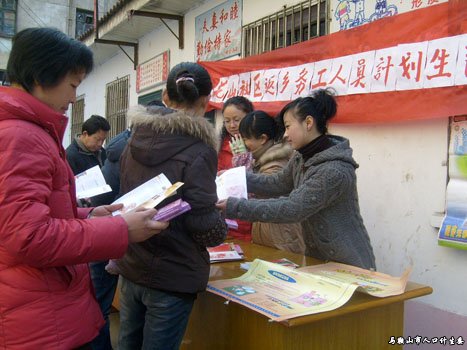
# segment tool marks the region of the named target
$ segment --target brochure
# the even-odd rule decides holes
[[[227,219],[226,217],[225,221],[226,223],[228,228],[231,229],[236,229],[234,230],[238,229],[238,225],[237,221],[232,219]]]
[[[107,184],[101,170],[98,165],[97,165],[75,176],[76,195],[78,199],[89,198],[94,196],[112,191],[111,187]]]
[[[246,179],[246,171],[244,166],[232,168],[224,172],[219,176],[216,179],[217,192],[218,200],[223,200],[229,197],[244,198],[248,198]]]
[[[181,199],[179,199],[159,209],[158,210],[157,214],[153,217],[153,220],[160,221],[169,221],[174,218],[190,210],[191,206],[186,202]]]
[[[119,204],[121,203],[125,206],[119,211],[112,212],[112,215],[119,215],[133,210],[138,207],[142,207],[147,209],[155,207],[165,199],[177,192],[175,191],[183,185],[181,181],[172,185],[164,174],[159,174],[159,175],[149,180],[116,200],[111,204]]]
[[[295,269],[274,263],[256,259],[251,265],[247,272],[238,278],[210,281],[207,290],[232,301],[237,302],[270,318],[275,321],[281,321],[295,317],[318,313],[337,309],[348,301],[356,290],[378,297],[403,294],[411,269],[406,270],[400,278],[339,263],[330,263],[299,268]]]
[[[223,243],[217,246],[207,248],[210,256],[210,263],[223,262],[230,261],[243,260],[243,251],[238,244],[228,243]]]

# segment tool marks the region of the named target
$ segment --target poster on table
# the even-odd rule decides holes
[[[224,59],[232,56],[241,54],[242,16],[242,0],[229,0],[196,17],[195,22],[195,61],[214,61]]]
[[[245,306],[268,317],[272,320],[280,322],[291,318],[334,310],[344,305],[352,296],[356,289],[376,297],[384,297],[403,294],[412,268],[407,269],[401,277],[397,277],[344,264],[332,263],[310,266],[295,269],[271,262],[257,259],[252,262],[247,273],[237,278],[210,281],[207,288],[208,291]]]

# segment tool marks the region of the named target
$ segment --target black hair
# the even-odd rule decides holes
[[[83,123],[82,128],[82,132],[86,131],[88,135],[92,135],[100,130],[107,131],[111,130],[110,129],[110,125],[108,121],[103,117],[98,115],[90,115],[92,116],[89,118]]]
[[[315,91],[308,97],[300,97],[289,103],[284,107],[276,118],[282,127],[284,124],[284,116],[287,111],[293,110],[296,118],[301,121],[305,120],[307,116],[311,116],[315,120],[317,129],[320,134],[327,134],[327,127],[329,120],[333,118],[337,111],[337,104],[334,97],[334,91],[329,88],[327,89],[319,89]]]
[[[212,87],[212,81],[206,69],[197,63],[189,62],[182,62],[173,67],[169,73],[166,86],[169,99],[185,106],[191,106],[202,96],[207,96],[211,93]]]
[[[12,40],[12,47],[7,66],[7,72],[9,83],[19,83],[29,94],[33,89],[35,84],[45,87],[56,87],[68,73],[77,73],[82,71],[86,74],[90,73],[93,68],[93,55],[91,50],[82,43],[53,28],[28,28],[17,33]]]
[[[223,114],[227,107],[232,105],[247,114],[252,112],[254,110],[254,106],[250,100],[243,96],[235,96],[226,100],[223,105],[222,112]],[[227,136],[228,132],[225,126],[226,125],[223,125],[221,133],[221,140],[222,140]]]
[[[237,108],[241,110],[246,114],[252,112],[254,109],[252,102],[250,100],[243,96],[235,96],[226,100],[223,105],[222,112],[223,113],[227,106],[233,105]]]
[[[243,138],[254,138],[259,139],[264,133],[270,139],[276,141],[280,140],[282,137],[282,131],[277,122],[269,115],[266,112],[259,110],[248,113],[241,121],[239,127],[239,132]]]

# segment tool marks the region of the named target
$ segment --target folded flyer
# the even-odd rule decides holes
[[[245,166],[241,166],[227,170],[220,175],[216,179],[217,192],[218,200],[223,200],[229,197],[244,198],[248,198],[246,179],[246,173]]]
[[[411,268],[407,269],[400,278],[348,265],[336,263],[329,263],[304,267],[295,269],[274,263],[256,259],[250,266],[247,272],[241,276],[236,278],[210,281],[206,290],[252,309],[276,321],[281,321],[300,316],[313,314],[337,309],[346,303],[356,290],[378,297],[385,297],[404,293]]]
[[[76,195],[78,199],[89,198],[94,197],[94,196],[112,191],[111,187],[107,184],[101,170],[98,165],[97,165],[75,176]]]
[[[121,203],[125,206],[119,211],[112,212],[112,215],[119,215],[133,210],[139,207],[148,209],[150,208],[154,208],[165,199],[176,193],[176,190],[184,184],[181,182],[177,182],[172,185],[164,174],[159,174],[159,175],[151,179],[132,190],[116,200],[111,204],[119,204]]]

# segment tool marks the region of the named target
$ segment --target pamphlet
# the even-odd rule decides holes
[[[176,193],[176,190],[184,184],[181,182],[176,182],[173,186],[164,174],[159,174],[159,175],[149,180],[116,200],[111,204],[119,204],[121,203],[125,206],[119,211],[112,212],[112,215],[119,215],[133,210],[138,207],[142,207],[147,209],[155,207],[165,199]]]
[[[257,259],[252,262],[247,272],[238,278],[210,281],[207,290],[232,301],[237,302],[266,316],[275,321],[281,321],[295,317],[318,313],[337,309],[346,303],[357,289],[365,293],[378,297],[384,297],[403,293],[410,273],[410,268],[399,278],[376,272],[338,263],[330,263],[305,267],[294,269],[270,262]]]
[[[237,230],[238,228],[238,223],[237,221],[232,219],[227,219],[226,217],[225,221],[227,225],[227,226],[229,229],[233,229]]]
[[[290,260],[286,258],[282,258],[280,259],[272,260],[271,262],[278,264],[282,266],[288,267],[295,268],[299,267],[299,265]]]
[[[230,261],[243,260],[243,251],[238,244],[228,243],[223,243],[217,246],[207,248],[210,256],[210,263],[223,262]]]
[[[246,171],[244,166],[232,168],[224,172],[219,176],[216,179],[217,192],[218,200],[224,200],[229,197],[244,198],[248,198],[246,179]]]
[[[190,210],[192,208],[191,207],[188,202],[183,201],[182,199],[179,199],[159,209],[158,210],[157,214],[153,217],[153,220],[160,221],[169,221],[174,218]]]
[[[94,197],[94,196],[112,191],[111,187],[107,184],[101,170],[98,165],[97,165],[75,176],[76,195],[78,199],[89,198]]]

